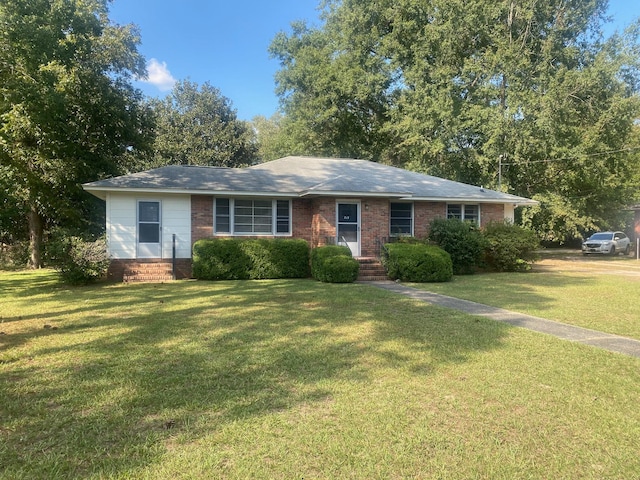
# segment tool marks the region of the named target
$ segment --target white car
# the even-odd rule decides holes
[[[595,233],[582,243],[582,252],[584,255],[591,254],[605,254],[614,255],[618,253],[623,253],[628,256],[631,248],[630,240],[625,233],[617,231],[615,232],[601,232]]]

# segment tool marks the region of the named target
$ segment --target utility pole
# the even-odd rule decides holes
[[[502,163],[504,156],[505,155],[500,154],[498,158],[499,159],[498,178],[498,190],[501,191],[502,177]]]

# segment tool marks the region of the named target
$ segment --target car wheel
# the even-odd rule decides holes
[[[624,253],[625,255],[629,255],[630,251],[630,245],[628,244],[625,249]]]
[[[615,246],[612,246],[610,252],[608,253],[612,256],[616,255],[616,250]]]

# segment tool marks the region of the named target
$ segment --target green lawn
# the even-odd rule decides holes
[[[572,264],[570,269],[563,271],[561,267],[548,272],[537,269],[528,273],[497,273],[457,276],[451,282],[435,284],[411,284],[413,287],[502,308],[592,329],[634,338],[640,340],[640,316],[638,308],[638,300],[640,296],[640,275],[635,277],[603,273],[592,270],[600,264],[591,261],[577,272]],[[619,262],[622,268],[630,262]]]
[[[640,470],[639,360],[420,303],[364,285],[331,285],[310,281],[179,282],[160,285],[100,285],[75,289],[58,284],[53,272],[0,272],[0,479],[111,478],[136,479],[218,478],[313,479],[470,479],[571,479],[634,478]]]

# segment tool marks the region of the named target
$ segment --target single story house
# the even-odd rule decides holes
[[[110,277],[121,281],[127,270],[145,265],[174,263],[177,278],[190,277],[192,245],[199,239],[210,237],[236,237],[303,238],[313,247],[329,244],[346,244],[355,257],[378,257],[382,244],[395,235],[426,236],[430,220],[440,217],[458,218],[483,224],[489,221],[513,220],[516,206],[537,204],[534,200],[363,160],[292,156],[245,168],[232,168],[185,166],[167,166],[147,171],[84,184],[85,190],[106,201],[106,231],[111,264]]]

